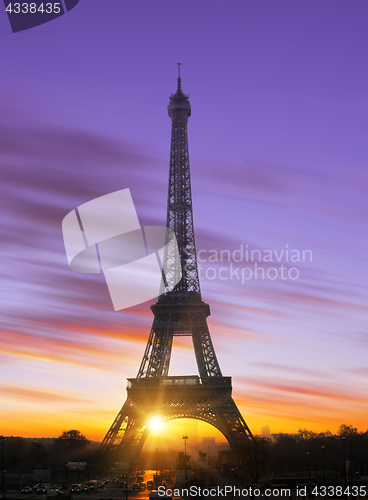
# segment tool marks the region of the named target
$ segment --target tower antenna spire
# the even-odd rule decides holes
[[[177,92],[181,92],[182,90],[181,86],[181,82],[180,69],[181,63],[177,63],[178,67],[178,75],[177,84],[178,82]]]

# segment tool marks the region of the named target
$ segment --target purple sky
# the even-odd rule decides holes
[[[211,304],[210,328],[222,371],[233,376],[234,396],[252,432],[259,433],[262,425],[270,425],[272,432],[296,432],[299,427],[336,431],[340,423],[352,423],[361,430],[367,429],[367,251],[368,179],[367,164],[368,58],[367,2],[343,0],[198,2],[95,0],[81,0],[77,7],[57,21],[13,35],[4,11],[0,16],[1,69],[0,96],[1,246],[1,371],[0,394],[4,425],[0,433],[18,435],[57,435],[67,428],[79,428],[91,438],[102,438],[125,399],[125,379],[136,375],[153,318],[148,303],[118,313],[114,313],[103,276],[80,275],[69,270],[62,241],[61,221],[68,212],[87,201],[119,189],[130,188],[142,225],[165,223],[170,138],[169,95],[176,90],[176,63],[181,61],[183,91],[190,94],[192,113],[188,127],[197,250],[208,257],[210,250],[260,249],[312,251],[312,261],[296,263],[300,274],[298,280],[257,280],[219,279],[218,272],[225,264],[227,277],[230,264],[203,262],[203,273],[212,266],[217,277],[201,281],[203,299]],[[174,350],[171,374],[196,374],[193,352],[185,341]],[[279,264],[259,263],[266,270]]]

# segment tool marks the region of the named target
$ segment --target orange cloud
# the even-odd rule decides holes
[[[57,403],[73,403],[77,402],[89,401],[88,399],[75,395],[74,397],[72,394],[58,391],[52,391],[35,389],[30,387],[24,386],[20,386],[12,385],[10,386],[0,386],[0,393],[4,396],[13,398],[18,399],[22,399],[34,401],[43,401]]]

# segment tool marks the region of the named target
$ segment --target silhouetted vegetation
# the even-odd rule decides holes
[[[368,465],[368,431],[360,432],[351,425],[342,424],[339,428],[338,432],[335,436],[329,431],[318,433],[305,429],[300,429],[297,435],[279,433],[273,435],[273,439],[256,438],[247,451],[244,466],[245,472],[256,482],[261,479],[276,477],[308,476],[309,473],[321,481],[323,480],[323,471],[327,482],[338,481],[344,472],[344,462],[349,464],[346,469],[347,480],[366,474]]]
[[[261,478],[266,475],[269,470],[271,462],[270,463],[271,443],[269,439],[260,437],[255,437],[249,444],[244,460],[243,466],[246,472],[250,477],[253,483],[258,483]]]
[[[80,431],[76,430],[70,430],[68,431],[64,431],[54,442],[53,446],[55,450],[63,460],[78,461],[84,459],[89,456],[89,452],[90,442]]]
[[[51,467],[60,466],[64,467],[67,461],[89,461],[93,458],[100,443],[91,443],[83,434],[76,430],[65,431],[57,438],[33,438],[7,437],[4,446],[4,467],[9,473],[16,472],[32,472],[33,468],[38,467]]]
[[[344,462],[353,467],[346,467],[346,480],[355,480],[368,472],[368,431],[360,432],[351,425],[342,424],[336,435],[328,431],[318,433],[302,428],[297,434],[275,433],[272,438],[258,437],[248,443],[248,447],[244,451],[242,463],[238,464],[238,458],[230,451],[220,451],[217,462],[212,457],[211,466],[216,470],[223,468],[226,480],[248,483],[267,482],[273,477],[308,477],[308,473],[317,478],[320,483],[323,479],[323,471],[327,482],[331,483],[343,479]],[[58,438],[31,438],[7,437],[5,442],[4,467],[8,473],[31,473],[36,467],[50,467],[64,472],[66,461],[75,461],[88,462],[90,470],[104,470],[104,463],[98,460],[96,452],[100,443],[89,441],[79,430],[64,431]],[[141,458],[142,463],[150,464],[152,468],[162,469],[173,468],[178,462],[178,450],[156,450],[156,452],[143,451]],[[184,453],[180,451],[179,460],[184,461]],[[199,457],[205,459],[207,453],[200,452]],[[196,461],[190,465],[195,469]],[[189,454],[186,458],[189,466]]]

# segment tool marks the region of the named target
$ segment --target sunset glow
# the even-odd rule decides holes
[[[151,431],[156,432],[160,432],[163,428],[163,423],[161,419],[162,418],[155,416],[157,417],[153,417],[149,420],[149,424],[148,424]]]

